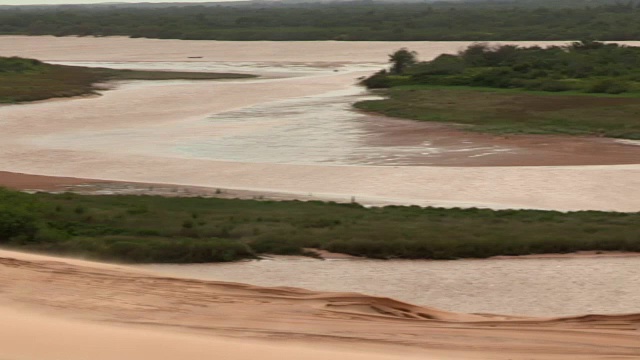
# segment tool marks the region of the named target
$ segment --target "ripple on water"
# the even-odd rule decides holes
[[[417,304],[425,305],[453,311],[471,313],[493,313],[538,316],[555,316],[594,313],[608,314],[640,312],[640,257],[560,258],[438,261],[318,260],[300,258],[278,257],[269,261],[254,261],[223,264],[173,265],[150,265],[142,267],[170,274],[202,279],[246,283],[265,286],[291,286],[323,291],[359,292],[374,295],[390,297]]]

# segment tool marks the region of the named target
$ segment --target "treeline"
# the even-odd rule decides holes
[[[573,212],[567,213],[547,211],[419,208],[391,206],[383,208],[365,208],[357,204],[288,201],[283,202],[192,198],[170,198],[143,196],[83,196],[71,194],[26,194],[0,189],[0,247],[78,256],[96,259],[130,262],[162,262],[183,263],[229,261],[258,257],[262,254],[309,254],[308,247],[373,258],[439,259],[482,258],[498,255],[515,255],[570,252],[585,250],[608,251],[640,251],[640,213]]]
[[[429,62],[417,62],[414,54],[405,49],[392,54],[391,59],[393,66],[390,72],[383,71],[371,77],[363,82],[369,87],[374,88],[417,84],[451,86],[470,86],[555,92],[572,91],[576,92],[617,94],[640,91],[640,48],[623,46],[590,41],[584,41],[565,46],[539,47],[521,47],[509,45],[493,46],[483,43],[478,43],[470,46],[456,55],[443,54]]]
[[[443,41],[447,40],[484,41],[507,40],[575,40],[586,39],[609,40],[640,40],[640,8],[637,2],[590,2],[591,6],[586,6],[580,1],[560,2],[522,2],[418,3],[393,4],[362,2],[269,5],[256,3],[245,5],[199,5],[164,7],[74,6],[46,7],[10,7],[0,9],[0,34],[47,35],[111,36],[115,35],[164,39],[253,40],[420,40]]]

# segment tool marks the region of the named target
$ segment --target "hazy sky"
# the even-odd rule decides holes
[[[45,4],[82,4],[93,3],[116,2],[125,2],[132,3],[151,2],[157,3],[164,2],[212,2],[225,1],[223,0],[155,0],[151,1],[137,0],[0,0],[0,5],[22,5]]]

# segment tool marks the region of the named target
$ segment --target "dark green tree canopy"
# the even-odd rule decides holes
[[[413,65],[417,62],[417,54],[415,51],[411,51],[405,48],[403,48],[389,55],[389,60],[392,64],[391,73],[396,74],[403,74],[405,69]]]
[[[495,46],[485,43],[476,43],[455,55],[445,54],[427,62],[416,62],[415,53],[402,48],[390,56],[393,65],[390,74],[378,73],[363,82],[370,87],[389,87],[395,85],[421,84],[447,86],[467,86],[520,89],[555,92],[568,91],[615,94],[630,92],[640,93],[640,48],[592,41],[580,41],[566,46],[534,47],[521,47],[510,45]]]
[[[324,3],[251,2],[230,4],[222,3],[195,5],[157,4],[137,5],[114,4],[95,6],[0,7],[0,34],[104,36],[121,36],[202,40],[340,40],[352,41],[373,40],[385,41],[408,40],[454,41],[559,40],[591,39],[621,41],[626,40],[640,40],[640,10],[636,1],[594,0],[546,0],[482,1],[393,3],[353,1]]]

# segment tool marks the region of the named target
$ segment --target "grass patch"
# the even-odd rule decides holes
[[[366,101],[355,104],[357,108],[402,118],[472,125],[473,130],[500,133],[517,133],[591,135],[635,139],[640,139],[640,72],[637,65],[640,58],[640,48],[590,41],[582,41],[563,46],[537,47],[521,47],[513,45],[493,46],[476,42],[455,55],[443,54],[428,62],[419,62],[416,53],[403,48],[390,55],[391,69],[380,71],[361,82],[369,88],[390,88],[388,100]]]
[[[468,209],[448,209],[393,206],[367,209],[356,204],[288,201],[284,202],[191,198],[169,198],[145,196],[85,196],[70,194],[26,194],[0,189],[0,245],[11,248],[128,262],[165,262],[180,263],[229,261],[256,257],[263,253],[282,254],[305,254],[304,248],[318,248],[336,252],[373,258],[437,259],[482,258],[498,255],[517,255],[572,252],[577,251],[640,251],[640,213],[571,212],[531,211]]]
[[[217,73],[177,72],[118,70],[112,69],[79,67],[47,64],[34,59],[10,58],[0,57],[0,103],[16,103],[95,94],[98,89],[97,84],[115,80],[212,80],[249,78],[255,76],[242,74]]]
[[[591,135],[631,139],[640,139],[640,101],[638,92],[621,95],[535,92],[516,89],[500,89],[451,86],[410,85],[394,87],[385,91],[388,99],[364,101],[355,104],[356,108],[395,117],[425,121],[435,121],[470,125],[469,130],[495,133],[516,134],[520,133],[533,134]]]

